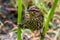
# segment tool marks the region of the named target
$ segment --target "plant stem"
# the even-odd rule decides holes
[[[59,0],[54,0],[54,4],[52,8],[48,14],[49,14],[47,19],[46,20],[44,24],[44,26],[42,34],[45,35],[48,28],[49,23],[52,18],[54,14],[54,12],[56,8],[58,1]],[[43,36],[42,38],[41,36],[40,40],[44,40]]]
[[[18,0],[18,26],[21,22],[22,14],[22,0]],[[18,28],[17,40],[21,40],[21,29],[19,25]]]

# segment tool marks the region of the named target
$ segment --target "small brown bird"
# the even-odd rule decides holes
[[[43,14],[37,6],[31,6],[30,8],[29,6],[28,13],[25,14],[25,17],[23,22],[22,25],[19,26],[23,26],[21,27],[26,28],[33,30],[31,31],[36,30],[38,30],[42,28],[43,27],[43,23],[44,19]]]

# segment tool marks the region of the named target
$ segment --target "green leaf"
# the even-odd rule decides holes
[[[18,26],[21,22],[22,20],[22,0],[18,0],[18,24],[17,22]],[[18,28],[17,40],[21,40],[21,29],[19,25]]]
[[[49,12],[48,14],[49,14],[47,19],[46,20],[44,24],[44,26],[42,34],[45,35],[49,25],[49,23],[52,18],[54,14],[54,12],[57,6],[58,0],[54,0],[54,4],[52,8]],[[41,36],[40,40],[44,40],[43,36],[42,38]]]

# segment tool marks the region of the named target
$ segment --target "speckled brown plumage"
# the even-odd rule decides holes
[[[25,14],[25,20],[22,26],[23,28],[27,28],[33,30],[38,30],[43,27],[43,21],[44,19],[43,14],[38,7],[34,6],[31,6],[30,8],[29,6],[28,13]]]

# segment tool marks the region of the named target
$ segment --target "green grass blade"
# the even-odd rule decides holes
[[[52,8],[48,14],[49,14],[47,19],[46,20],[44,24],[44,26],[42,34],[45,35],[48,28],[49,23],[52,18],[54,14],[54,12],[56,8],[58,1],[59,0],[54,0],[54,4]],[[41,36],[40,40],[44,40],[43,36],[42,38]]]
[[[22,0],[18,0],[18,26],[21,22],[22,16]],[[18,28],[17,40],[21,40],[21,29],[19,25]]]

